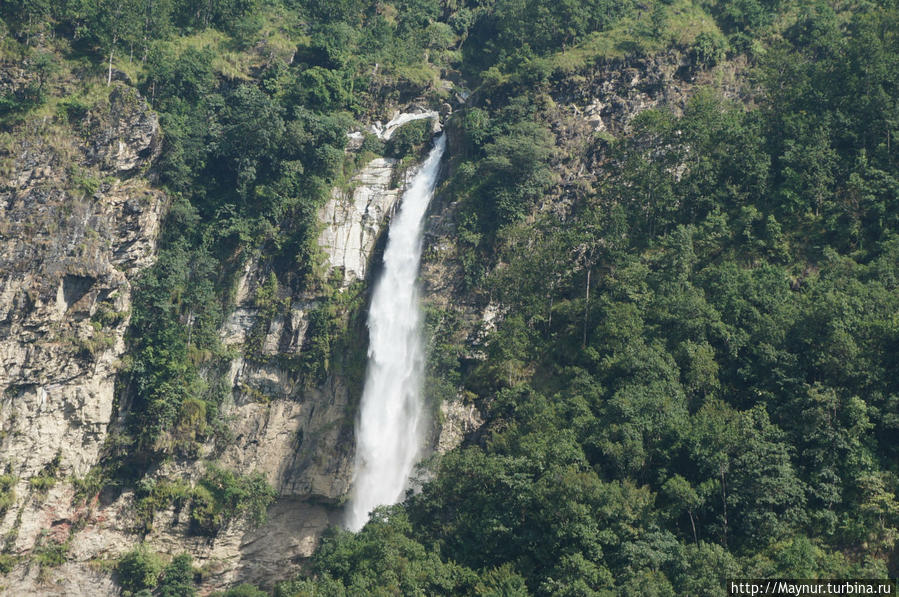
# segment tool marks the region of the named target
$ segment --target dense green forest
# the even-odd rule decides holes
[[[722,595],[725,577],[876,578],[899,575],[899,156],[899,5],[894,0],[817,2],[792,0],[398,0],[392,3],[363,0],[6,0],[2,10],[3,54],[26,60],[30,84],[0,98],[0,118],[6,127],[43,112],[74,118],[118,76],[132,80],[159,114],[165,137],[157,177],[173,198],[157,265],[140,280],[132,322],[131,356],[123,381],[133,398],[131,429],[105,474],[136,480],[151,460],[189,447],[195,437],[218,432],[216,410],[226,389],[198,373],[226,356],[217,339],[231,276],[249,256],[262,254],[277,273],[270,285],[327,285],[316,270],[315,213],[331,187],[342,183],[357,165],[344,152],[347,130],[373,116],[382,104],[426,97],[441,103],[454,91],[440,86],[442,75],[474,91],[447,124],[455,143],[442,194],[458,204],[458,240],[466,293],[499,304],[504,315],[483,344],[484,359],[466,359],[460,346],[439,346],[437,374],[482,411],[487,421],[474,440],[428,463],[434,475],[402,504],[380,510],[358,535],[334,528],[309,563],[307,575],[277,587],[278,597],[363,595]],[[738,102],[711,85],[694,93],[682,112],[662,108],[643,111],[622,135],[597,134],[574,154],[562,154],[552,120],[552,91],[591,67],[676,51],[695,73],[740,64],[749,90]],[[137,550],[119,565],[130,590],[152,589],[162,596],[193,595],[189,560],[175,558],[168,567]],[[320,379],[344,348],[332,304],[313,317],[314,349],[295,365],[310,379]],[[589,184],[561,185],[560,171],[591,159],[596,166]],[[265,489],[248,487],[231,509],[265,506]],[[371,136],[362,155],[413,151],[385,147]],[[227,595],[260,595],[247,585]]]

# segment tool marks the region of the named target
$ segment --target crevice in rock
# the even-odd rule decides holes
[[[91,277],[68,274],[63,277],[62,284],[63,294],[66,310],[70,309],[82,298],[88,293],[97,279]]]

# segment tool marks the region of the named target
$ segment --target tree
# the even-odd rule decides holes
[[[151,589],[157,586],[159,575],[164,568],[160,557],[150,550],[144,543],[126,553],[119,561],[116,566],[116,571],[118,575],[119,583],[125,590],[136,592],[145,589]]]
[[[156,592],[159,597],[196,597],[197,591],[193,582],[193,578],[194,574],[192,566],[192,557],[186,553],[175,556],[171,561],[163,570],[161,579],[157,587]]]
[[[682,512],[686,511],[689,517],[694,543],[698,542],[698,538],[694,515],[694,511],[702,505],[702,500],[698,494],[682,476],[676,474],[664,483],[661,491],[671,500],[673,509],[674,516],[679,516]]]
[[[107,73],[107,86],[111,84],[112,77],[113,59],[117,48],[120,43],[135,43],[140,37],[142,14],[140,0],[99,0],[95,4],[88,5],[86,19],[88,24],[87,33],[104,51],[107,57],[108,66]]]
[[[480,171],[485,178],[483,197],[490,202],[492,221],[499,227],[516,221],[523,217],[530,204],[554,179],[549,165],[554,139],[551,133],[538,123],[525,121],[514,124],[506,133],[484,147],[485,157]]]
[[[285,131],[281,108],[270,98],[253,85],[240,85],[229,95],[221,112],[221,134],[215,142],[212,151],[220,160],[216,173],[220,183],[234,185],[239,196],[244,199],[248,198],[252,185],[273,166]]]

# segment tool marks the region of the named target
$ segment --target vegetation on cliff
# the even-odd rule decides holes
[[[898,575],[899,514],[897,457],[899,330],[899,172],[895,137],[899,129],[899,7],[891,0],[830,3],[783,0],[551,1],[236,1],[199,6],[185,1],[25,2],[5,3],[3,53],[26,57],[30,76],[0,97],[0,116],[7,125],[47,109],[74,119],[113,75],[131,77],[160,114],[165,140],[157,175],[174,197],[157,266],[142,279],[134,309],[128,390],[133,396],[131,451],[149,460],[215,428],[221,390],[197,369],[222,356],[217,337],[232,272],[250,253],[262,251],[283,284],[315,284],[314,215],[327,190],[344,179],[346,130],[385,103],[422,96],[444,100],[439,78],[464,75],[475,92],[450,123],[454,152],[445,192],[455,202],[464,291],[496,306],[501,315],[475,358],[462,346],[440,366],[487,420],[474,441],[432,461],[433,477],[403,504],[381,510],[358,535],[333,529],[311,561],[308,576],[279,586],[276,595],[435,594],[518,595],[723,594],[725,577],[881,577]],[[584,72],[663,52],[677,53],[685,78],[742,64],[748,80],[738,102],[713,84],[696,92],[682,110],[644,110],[622,133],[596,132],[575,148],[560,138],[554,92],[585,81]],[[211,533],[225,511],[262,508],[272,496],[253,484],[250,503],[213,497],[196,521]],[[54,99],[53,81],[79,67],[89,74],[82,92]],[[162,563],[150,561],[131,588],[151,588],[159,580]],[[410,128],[387,149],[405,156],[423,132]]]

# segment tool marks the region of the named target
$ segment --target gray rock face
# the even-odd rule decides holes
[[[467,436],[477,431],[483,424],[483,418],[474,404],[465,404],[460,400],[442,403],[440,408],[443,420],[435,448],[437,452],[443,454],[461,445]]]
[[[560,104],[568,107],[585,122],[590,123],[594,131],[607,131],[616,135],[625,130],[633,117],[645,110],[663,104],[676,110],[680,110],[693,88],[692,75],[687,74],[686,58],[672,53],[649,58],[633,59],[615,59],[599,66],[580,77],[567,80],[553,90],[553,98]]]
[[[354,187],[351,193],[335,189],[329,201],[319,212],[319,218],[325,225],[318,239],[319,245],[327,255],[329,268],[343,268],[345,285],[365,278],[369,260],[379,234],[400,197],[400,189],[390,187],[396,161],[390,158],[377,158],[368,163],[360,173],[353,177],[351,183]]]
[[[0,530],[9,540],[5,546],[15,555],[25,554],[51,533],[66,536],[74,514],[64,492],[70,485],[62,481],[43,496],[45,489],[28,481],[42,475],[59,479],[83,476],[96,464],[113,415],[114,383],[124,348],[123,337],[130,318],[132,279],[153,262],[166,197],[139,179],[121,180],[108,174],[140,168],[152,158],[159,141],[157,120],[138,97],[129,110],[115,107],[94,120],[97,126],[114,133],[99,144],[114,143],[117,152],[95,162],[76,137],[51,125],[30,123],[17,132],[17,142],[3,158],[10,174],[0,181],[0,430],[0,470],[16,476],[15,501],[0,520]],[[30,571],[24,570],[18,594],[54,594],[29,587]],[[139,134],[124,134],[135,121],[143,128]],[[67,594],[89,594],[91,582]],[[119,104],[114,90],[110,105]]]
[[[327,269],[342,268],[345,286],[356,280],[364,280],[376,242],[400,199],[403,185],[410,179],[412,172],[406,172],[401,185],[391,189],[395,176],[396,160],[391,158],[377,158],[368,163],[350,182],[350,190],[334,189],[330,200],[320,209],[319,218],[324,225],[317,242],[327,256]],[[372,126],[372,132],[382,139],[387,140],[403,125],[414,120],[432,119],[432,130],[435,134],[441,130],[438,113],[418,108],[411,112],[396,113],[390,121],[382,125],[379,121]],[[361,133],[350,134],[351,139],[361,143]]]
[[[77,196],[50,172],[27,168],[32,161],[52,162],[53,157],[37,158],[26,149],[17,161],[18,168],[0,193],[0,340],[0,386],[2,394],[0,457],[22,479],[33,475],[60,451],[62,470],[82,476],[94,462],[111,415],[113,382],[118,359],[124,349],[122,338],[129,319],[131,278],[152,262],[164,202],[161,194],[136,182],[103,184],[92,197]]]
[[[290,303],[286,310],[269,321],[262,321],[254,305],[254,295],[264,279],[251,261],[238,283],[236,308],[221,330],[223,343],[247,354],[232,361],[229,379],[232,390],[232,400],[223,405],[223,415],[232,422],[229,428],[235,440],[217,453],[222,465],[236,470],[262,472],[282,497],[333,503],[346,493],[351,478],[352,426],[348,418],[350,394],[343,380],[332,376],[321,387],[304,387],[294,370],[283,359],[300,355],[304,347],[309,312],[317,306],[318,297],[306,294],[294,297],[282,297]],[[253,348],[244,344],[255,325],[266,325],[267,329],[260,343],[260,354],[252,354]]]
[[[104,104],[87,115],[88,142],[84,148],[90,165],[98,164],[105,168],[121,174],[135,172],[140,166],[152,162],[158,155],[161,149],[161,139],[158,118],[155,113],[149,110],[144,99],[132,88],[122,85],[117,85],[110,94],[108,104]]]

